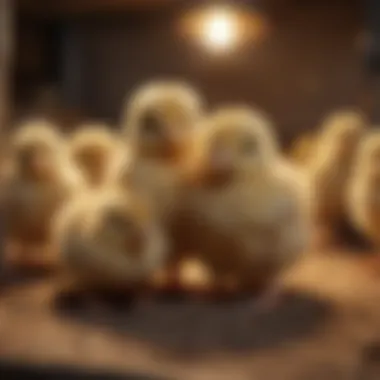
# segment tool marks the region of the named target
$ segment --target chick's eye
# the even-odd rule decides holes
[[[247,154],[251,154],[256,152],[258,147],[257,145],[257,141],[256,141],[252,139],[246,139],[242,142],[241,147],[241,149],[242,153]]]
[[[161,134],[162,130],[161,122],[160,121],[157,115],[155,115],[151,113],[147,113],[143,118],[141,122],[142,130],[143,134],[150,136],[156,136]]]

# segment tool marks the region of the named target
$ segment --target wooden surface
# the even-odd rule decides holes
[[[277,290],[258,299],[235,299],[217,303],[205,300],[157,299],[134,300],[116,311],[100,305],[83,306],[67,309],[57,301],[57,289],[61,288],[57,279],[40,279],[27,284],[4,288],[0,304],[0,358],[21,363],[74,365],[85,368],[97,368],[148,373],[166,378],[199,380],[224,379],[297,380],[380,379],[380,277],[380,260],[369,256],[348,254],[340,255],[327,254],[308,257],[283,279]]]
[[[0,0],[0,132],[3,128],[8,119],[8,115],[10,103],[10,88],[12,47],[13,39],[13,0]]]
[[[92,12],[126,11],[129,10],[148,10],[157,9],[167,5],[172,5],[177,1],[169,0],[57,0],[53,1],[47,0],[19,0],[19,9],[24,13],[49,17],[59,16],[63,16],[81,13]]]

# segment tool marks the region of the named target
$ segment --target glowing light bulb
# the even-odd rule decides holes
[[[189,38],[203,45],[204,51],[208,51],[216,53],[227,53],[233,50],[241,48],[251,42],[256,42],[267,34],[267,25],[265,20],[259,13],[250,11],[246,9],[230,5],[223,6],[205,6],[188,12],[181,18],[180,29],[181,33],[185,38]]]
[[[237,22],[233,15],[226,11],[216,11],[210,13],[204,20],[203,32],[203,36],[204,42],[212,48],[219,50],[224,50],[229,49],[235,46],[238,41],[239,33]]]

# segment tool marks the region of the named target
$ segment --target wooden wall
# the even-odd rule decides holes
[[[161,76],[176,76],[183,77],[194,83],[204,92],[212,106],[226,102],[243,102],[259,106],[272,116],[284,141],[288,141],[301,131],[315,127],[325,114],[336,108],[355,105],[360,102],[365,88],[361,41],[363,7],[359,0],[289,1],[270,2],[263,9],[271,25],[268,37],[259,43],[251,43],[236,55],[228,59],[207,55],[190,41],[180,38],[178,32],[178,19],[184,12],[180,7],[140,12],[131,11],[117,14],[97,15],[84,15],[65,19],[62,25],[62,59],[59,74],[65,98],[73,105],[83,107],[86,112],[93,116],[114,120],[118,119],[123,98],[138,84],[149,79]]]
[[[10,100],[11,78],[12,53],[13,51],[13,22],[14,12],[12,0],[0,0],[0,133],[3,129],[7,122],[9,115]]]

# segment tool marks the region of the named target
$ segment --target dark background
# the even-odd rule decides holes
[[[161,6],[132,7],[120,6],[95,8],[88,5],[76,11],[51,13],[21,8],[18,16],[16,54],[16,99],[20,103],[31,99],[41,84],[56,83],[68,105],[81,108],[88,115],[112,121],[118,120],[123,99],[134,87],[144,81],[160,76],[183,77],[195,84],[204,92],[211,106],[224,102],[243,102],[260,106],[277,122],[280,135],[286,143],[302,131],[316,127],[326,113],[341,107],[362,105],[366,89],[363,53],[366,43],[363,23],[364,5],[360,0],[335,0],[305,1],[283,0],[277,1],[244,1],[246,7],[262,11],[269,21],[270,28],[266,37],[258,43],[252,42],[228,58],[204,54],[192,41],[183,38],[179,32],[178,24],[181,17],[192,2],[179,2],[175,5],[170,1]]]

